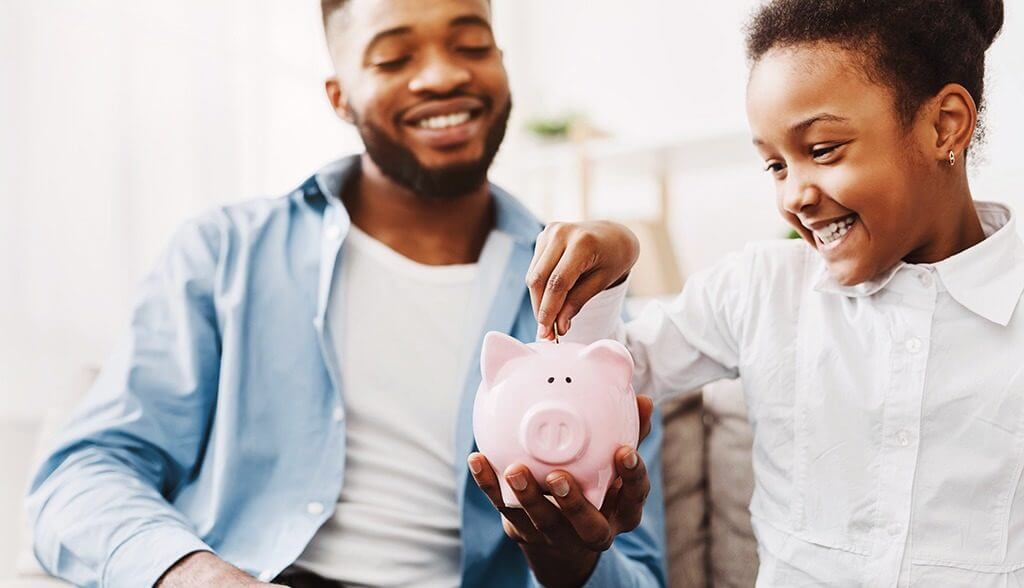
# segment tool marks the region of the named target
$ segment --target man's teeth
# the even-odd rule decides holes
[[[468,121],[471,117],[470,112],[460,112],[452,114],[432,117],[421,120],[417,123],[418,128],[431,129],[443,129],[459,125]]]
[[[856,220],[856,216],[851,216],[832,223],[828,226],[814,232],[814,233],[824,244],[828,244],[841,238],[848,232]]]

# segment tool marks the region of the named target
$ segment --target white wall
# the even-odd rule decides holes
[[[712,158],[674,159],[674,209],[670,222],[681,262],[690,271],[704,267],[750,240],[774,237],[786,232],[774,209],[772,185],[749,141],[744,106],[746,74],[742,27],[759,0],[733,0],[721,3],[672,0],[650,0],[628,3],[617,0],[514,0],[530,13],[527,44],[516,47],[530,64],[541,64],[519,82],[518,95],[527,94],[532,110],[554,114],[571,109],[589,114],[596,124],[621,138],[678,139],[708,143]],[[1019,65],[1024,52],[1024,4],[1008,0],[1005,30],[989,52],[987,91],[989,130],[987,144],[976,150],[972,176],[975,198],[1007,202],[1024,212],[1024,172],[1019,137],[1024,136],[1024,74]],[[598,197],[604,200],[625,199],[650,200],[650,194],[608,189]]]
[[[57,400],[76,375],[79,364],[99,362],[121,331],[136,283],[181,220],[215,204],[284,192],[322,163],[359,147],[356,135],[333,117],[323,97],[322,80],[328,70],[315,0],[0,0],[0,416],[32,419]],[[746,74],[740,28],[754,0],[494,0],[499,41],[503,44],[517,104],[504,163],[529,155],[518,130],[533,115],[578,110],[626,143],[689,140],[684,156],[674,161],[671,225],[682,263],[689,271],[705,266],[748,239],[774,237],[784,229],[774,213],[770,184],[747,141],[742,97]],[[1024,52],[1024,5],[1010,2],[1005,35],[991,51],[990,138],[974,186],[979,197],[1009,201],[1024,209],[1017,137],[1024,136],[1024,75],[1015,62]],[[597,211],[639,215],[651,207],[650,180],[627,171],[607,173],[596,187]],[[550,195],[557,202],[545,211],[537,188],[498,170],[497,178],[515,187],[542,212],[558,217],[570,216],[573,203],[555,189]]]

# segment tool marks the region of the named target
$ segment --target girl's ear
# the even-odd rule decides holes
[[[933,122],[935,133],[935,159],[942,161],[949,167],[950,152],[954,153],[953,161],[963,161],[964,155],[972,140],[976,127],[978,115],[976,103],[970,93],[961,84],[946,84],[934,98]]]
[[[325,81],[325,90],[331,105],[338,117],[350,124],[355,124],[355,119],[351,111],[347,95],[344,91],[340,82],[336,76],[332,76]]]
[[[500,332],[492,331],[485,334],[481,355],[481,372],[484,381],[491,387],[497,381],[502,368],[512,360],[521,357],[532,355],[536,352],[525,344],[512,337]]]

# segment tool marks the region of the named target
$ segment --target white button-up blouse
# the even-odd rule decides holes
[[[760,552],[759,586],[1024,586],[1024,311],[1018,308],[1024,289],[1024,246],[1007,206],[978,202],[977,209],[987,237],[983,242],[937,264],[900,264],[870,282],[846,288],[831,279],[819,254],[800,241],[759,243],[690,278],[681,294],[671,304],[652,304],[636,321],[617,327],[617,337],[626,344],[636,359],[634,387],[659,398],[690,391],[716,379],[742,377],[754,436],[753,459],[755,490],[750,507]],[[608,328],[623,286],[600,294],[572,326],[581,330]],[[599,321],[596,309],[609,309]]]

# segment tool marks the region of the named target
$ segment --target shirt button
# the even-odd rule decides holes
[[[307,504],[306,509],[309,514],[314,516],[322,514],[324,511],[324,505],[319,502],[311,502]]]
[[[923,287],[930,287],[932,284],[932,276],[928,273],[922,273],[918,275],[919,281]]]
[[[344,418],[344,411],[340,406],[333,409],[332,417],[335,422],[341,422]]]
[[[913,353],[917,353],[921,350],[922,344],[920,339],[916,337],[912,337],[906,341],[905,346],[908,352]]]
[[[329,225],[325,230],[325,235],[327,239],[332,240],[336,240],[340,237],[341,233],[340,228],[336,225]]]
[[[910,442],[910,436],[907,431],[899,431],[896,436],[897,443],[902,447],[908,446]]]

